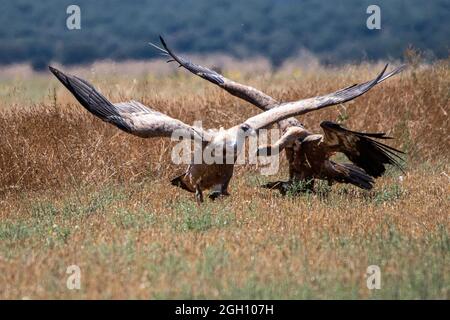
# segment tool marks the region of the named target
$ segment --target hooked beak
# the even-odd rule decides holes
[[[257,131],[252,128],[250,128],[247,132],[248,135],[254,137],[258,136],[257,135]]]

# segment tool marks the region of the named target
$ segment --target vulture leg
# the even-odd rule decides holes
[[[213,201],[222,195],[222,185],[220,184],[218,184],[214,186],[213,190],[209,195],[208,197]]]
[[[228,189],[228,186],[231,179],[231,177],[223,184],[217,185],[214,191],[210,193],[209,198],[214,201],[216,199],[222,196],[229,196],[230,194],[227,189]]]
[[[192,188],[189,187],[185,181],[186,175],[184,172],[183,174],[179,176],[172,179],[171,182],[172,185],[179,187],[187,191],[192,192],[193,192]]]
[[[228,176],[230,177],[225,181],[225,183],[221,185],[221,194],[225,196],[229,196],[231,194],[228,191],[228,187],[232,176]]]
[[[217,187],[213,193],[211,193],[210,198],[214,200],[216,198],[220,196],[229,196],[228,187],[231,179],[233,175],[234,167],[234,165],[227,165],[224,169],[225,174],[223,176],[221,180],[221,183],[216,186]]]
[[[195,188],[195,198],[196,196],[197,203],[201,204],[204,200],[203,197],[203,193],[199,185],[197,184]]]
[[[213,191],[213,192],[209,194],[208,198],[212,200],[213,201],[222,195],[220,191]]]

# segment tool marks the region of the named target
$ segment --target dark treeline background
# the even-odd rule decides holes
[[[137,0],[133,1],[113,0],[45,0],[41,1],[27,0],[8,1],[2,0],[0,14],[0,64],[31,62],[35,69],[44,68],[50,60],[66,64],[79,64],[91,62],[98,59],[147,59],[155,56],[155,51],[148,46],[149,41],[157,42],[159,34],[165,35],[175,49],[182,52],[209,53],[222,52],[238,57],[265,56],[276,66],[282,63],[284,59],[295,56],[301,48],[311,51],[324,63],[335,63],[353,61],[401,58],[405,49],[410,45],[425,52],[428,58],[444,58],[448,56],[450,45],[450,0],[425,0],[342,0],[338,1],[320,0],[249,0],[243,1],[221,0]],[[66,25],[66,7],[72,3],[81,7],[81,30],[67,30]],[[366,10],[371,3],[381,6],[381,30],[369,30],[366,26],[367,15]]]

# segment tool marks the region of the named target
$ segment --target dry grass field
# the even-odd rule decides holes
[[[185,168],[170,163],[171,142],[167,139],[142,139],[126,134],[88,114],[50,73],[32,74],[18,68],[16,73],[0,74],[0,299],[193,298],[306,299],[312,298],[399,299],[450,299],[450,135],[448,115],[450,111],[450,59],[430,65],[413,65],[405,72],[381,84],[365,95],[343,106],[336,106],[300,117],[303,124],[319,133],[321,120],[339,121],[353,129],[363,131],[384,131],[397,138],[391,144],[407,152],[405,174],[391,169],[369,193],[350,186],[317,184],[315,193],[284,197],[258,186],[264,182],[287,177],[286,164],[276,176],[263,177],[252,165],[238,167],[230,189],[232,196],[198,206],[191,194],[170,185],[169,179]],[[69,70],[88,79],[113,101],[135,99],[188,123],[202,119],[205,127],[231,126],[260,111],[204,81],[160,61],[167,72],[151,73],[143,67],[131,74],[112,68],[110,73],[80,68]],[[224,72],[231,78],[257,87],[283,101],[323,94],[354,83],[371,79],[382,67],[381,63],[314,69],[290,67],[274,72],[264,68],[255,73],[244,69],[228,69]],[[381,268],[381,290],[369,290],[366,285],[365,271],[370,264]],[[81,290],[68,290],[66,268],[74,264],[81,268]]]

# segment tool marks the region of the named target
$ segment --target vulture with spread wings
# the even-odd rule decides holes
[[[320,125],[325,135],[311,134],[301,127],[289,127],[283,136],[273,145],[259,148],[257,152],[267,155],[274,154],[288,147],[294,147],[294,151],[301,155],[301,160],[304,164],[309,176],[318,179],[327,180],[330,186],[333,182],[349,183],[364,189],[369,190],[373,187],[374,179],[381,176],[385,171],[385,164],[391,164],[401,169],[401,158],[398,154],[403,152],[373,139],[393,139],[382,133],[365,133],[352,131],[330,121],[323,121]],[[289,182],[278,181],[266,184],[265,188],[278,189],[283,195],[289,190],[290,186]],[[337,152],[344,153],[352,163],[339,163],[329,159]]]
[[[88,82],[78,77],[66,74],[49,66],[50,70],[65,87],[70,91],[83,107],[102,120],[110,123],[126,132],[143,138],[176,136],[201,142],[202,150],[208,149],[214,151],[219,150],[223,157],[220,161],[216,161],[212,163],[204,161],[191,163],[184,174],[172,180],[172,184],[176,185],[190,192],[195,193],[197,201],[203,202],[203,190],[212,188],[216,191],[211,196],[228,195],[227,188],[233,173],[234,163],[229,163],[227,155],[232,154],[235,161],[243,146],[242,142],[247,136],[256,134],[259,130],[294,116],[300,115],[351,100],[365,93],[379,83],[398,72],[395,70],[385,75],[387,64],[376,78],[370,81],[356,85],[325,95],[283,104],[252,117],[241,123],[226,130],[216,131],[210,130],[208,131],[188,125],[179,120],[173,118],[135,101],[116,103],[111,103]],[[257,94],[255,99],[261,99]]]
[[[364,189],[369,189],[373,187],[374,179],[382,175],[385,171],[385,165],[389,164],[401,168],[399,161],[401,160],[398,154],[402,152],[373,139],[391,139],[383,133],[365,133],[348,130],[335,123],[328,121],[322,122],[321,126],[324,131],[324,136],[317,135],[310,132],[294,117],[296,113],[292,111],[301,103],[304,110],[317,110],[316,103],[336,104],[351,100],[342,96],[348,96],[348,91],[361,90],[362,86],[367,86],[369,82],[362,85],[354,85],[324,96],[287,103],[281,103],[264,93],[252,87],[235,82],[212,70],[194,63],[175,54],[167,45],[161,36],[162,47],[149,43],[164,55],[170,58],[167,62],[175,62],[194,74],[221,87],[232,95],[240,98],[256,106],[265,112],[255,117],[268,123],[276,113],[280,120],[277,123],[283,135],[273,146],[259,148],[258,153],[262,155],[273,154],[284,149],[289,163],[289,180],[285,182],[281,181],[272,182],[262,187],[278,189],[283,195],[292,184],[298,181],[303,181],[308,189],[313,188],[314,179],[321,179],[352,184]],[[353,164],[342,164],[334,162],[329,158],[337,152],[344,153]],[[406,67],[402,66],[384,75],[385,68],[374,83],[379,83],[400,72]],[[251,118],[246,123],[251,124]]]

